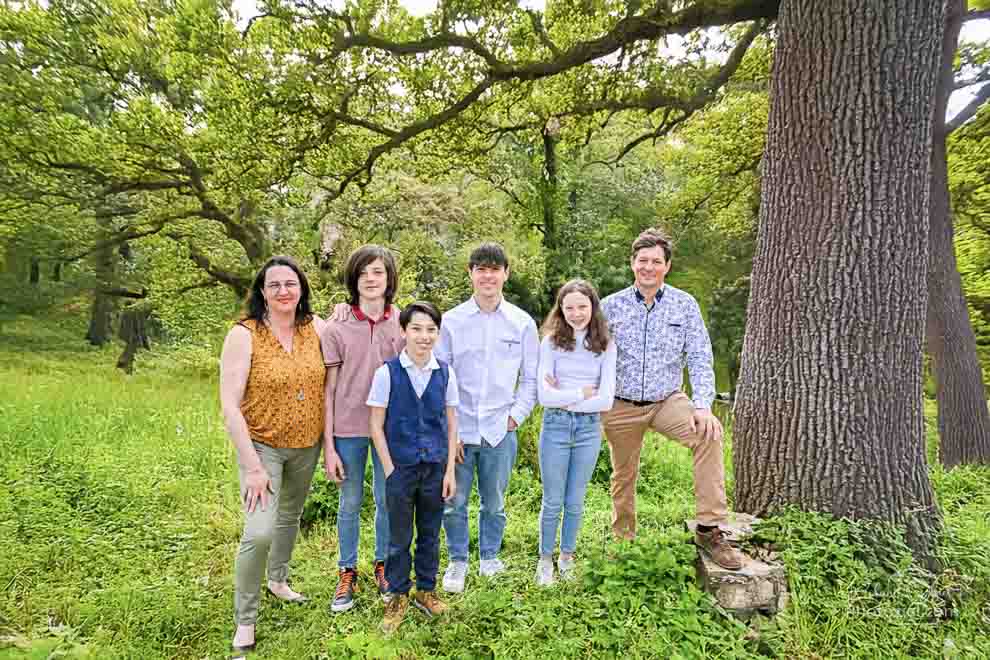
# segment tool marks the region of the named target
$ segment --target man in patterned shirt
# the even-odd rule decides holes
[[[632,244],[631,267],[636,280],[633,285],[605,298],[602,306],[618,349],[615,406],[603,416],[603,426],[609,446],[612,466],[611,493],[613,504],[612,531],[617,538],[633,539],[636,532],[635,494],[644,435],[648,427],[692,450],[698,528],[695,541],[718,564],[729,569],[740,568],[745,557],[729,545],[718,526],[727,516],[722,443],[723,427],[710,410],[715,391],[711,343],[697,302],[691,295],[663,282],[671,264],[672,242],[661,230],[647,229]],[[686,365],[691,382],[692,399],[682,391],[682,373]]]

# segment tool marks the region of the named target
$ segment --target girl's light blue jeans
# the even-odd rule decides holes
[[[544,412],[539,445],[539,457],[543,492],[539,543],[541,556],[552,555],[556,545],[558,527],[563,513],[560,543],[561,553],[575,553],[583,514],[585,495],[601,449],[601,432],[599,413],[578,413],[556,408],[546,408]]]

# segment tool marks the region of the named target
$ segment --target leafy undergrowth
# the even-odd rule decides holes
[[[644,452],[640,490],[640,540],[616,545],[607,538],[610,513],[607,480],[597,473],[590,488],[580,543],[580,578],[545,590],[533,585],[540,488],[534,457],[535,425],[527,424],[508,500],[508,525],[503,556],[510,570],[494,579],[480,578],[473,563],[466,593],[449,598],[452,612],[441,621],[429,622],[413,611],[397,636],[385,640],[378,632],[382,610],[365,563],[355,609],[337,616],[326,611],[336,579],[335,490],[318,476],[307,530],[300,538],[293,560],[293,585],[314,599],[308,607],[291,607],[263,599],[259,647],[267,658],[656,658],[990,657],[990,548],[990,471],[970,468],[931,472],[945,515],[944,572],[935,578],[916,567],[894,529],[792,512],[762,524],[753,543],[774,550],[788,566],[793,596],[788,609],[776,617],[743,624],[724,614],[695,584],[692,547],[682,529],[693,508],[690,456],[677,446],[651,437]],[[213,379],[200,377],[201,368],[184,369],[163,353],[129,378],[113,369],[114,351],[85,349],[70,337],[21,321],[5,324],[0,345],[0,558],[0,658],[225,658],[232,629],[232,569],[240,528],[234,459],[225,438]],[[362,521],[361,556],[366,563],[374,541],[369,472]]]

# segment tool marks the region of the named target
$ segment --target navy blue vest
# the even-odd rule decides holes
[[[400,466],[410,466],[419,463],[445,463],[448,456],[448,428],[446,416],[446,390],[449,377],[447,364],[439,361],[440,369],[434,370],[422,397],[418,397],[407,372],[398,356],[385,362],[389,370],[390,382],[390,392],[385,423],[385,434],[392,462]]]

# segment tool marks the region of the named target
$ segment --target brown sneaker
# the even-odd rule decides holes
[[[441,615],[448,610],[448,606],[439,599],[434,591],[423,592],[418,590],[414,597],[413,604],[420,610],[430,618]]]
[[[695,543],[711,557],[714,562],[723,568],[730,570],[740,569],[744,564],[747,557],[731,546],[720,529],[716,527],[706,533],[698,529],[695,536]]]
[[[384,562],[376,561],[374,565],[374,578],[378,588],[379,593],[383,599],[383,600],[387,598],[389,584],[385,576],[385,566]]]
[[[395,594],[386,602],[383,621],[381,625],[381,629],[384,634],[390,635],[398,629],[402,622],[408,609],[409,603],[409,598],[407,594]]]

